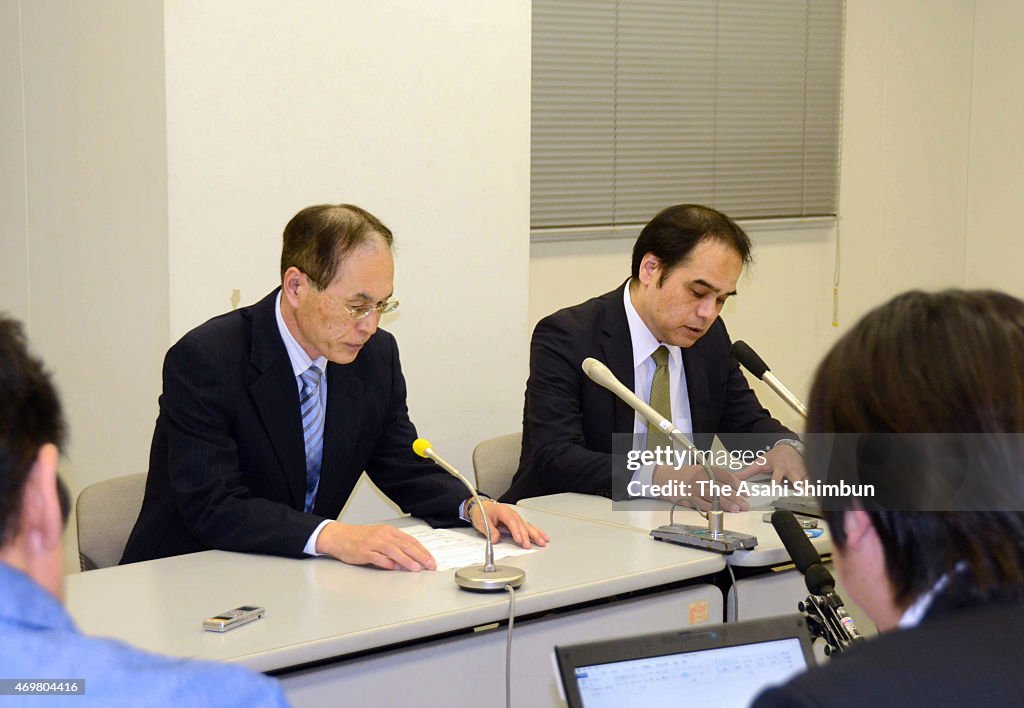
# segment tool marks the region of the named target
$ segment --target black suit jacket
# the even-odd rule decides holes
[[[621,288],[548,316],[536,325],[531,343],[530,372],[526,388],[520,464],[512,484],[501,500],[511,504],[523,498],[561,492],[578,492],[612,496],[613,433],[633,434],[635,413],[612,393],[590,381],[580,367],[587,356],[601,360],[629,390],[635,386],[632,347]],[[731,356],[731,342],[721,318],[692,347],[682,349],[696,447],[708,450],[716,433],[729,449],[753,449],[750,439],[728,434],[759,434],[758,442],[768,445],[784,437],[795,437],[762,407]]]
[[[1024,674],[1021,670],[1021,657],[1024,653],[1024,604],[1007,603],[965,609],[941,614],[930,612],[918,627],[889,632],[869,640],[832,658],[828,664],[805,673],[779,688],[770,689],[755,700],[754,708],[860,706],[875,708],[886,706],[1008,706],[1024,704]]]
[[[321,477],[313,514],[303,513],[306,465],[297,384],[275,317],[276,290],[255,305],[214,318],[186,335],[166,353],[160,409],[151,446],[150,466],[143,505],[121,561],[126,563],[215,548],[300,557],[310,535],[323,519],[336,519],[364,469],[401,508],[435,525],[458,523],[458,505],[467,495],[459,482],[410,451],[417,432],[408,417],[405,386],[394,336],[379,329],[350,365],[327,364],[327,403]]]

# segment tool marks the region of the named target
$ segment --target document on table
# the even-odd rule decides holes
[[[438,571],[461,568],[465,566],[484,563],[486,542],[482,536],[471,536],[448,529],[434,529],[426,525],[419,524],[400,529],[416,539],[435,557]],[[503,536],[501,542],[494,545],[494,560],[535,552],[538,548],[524,549],[514,543],[510,537]]]

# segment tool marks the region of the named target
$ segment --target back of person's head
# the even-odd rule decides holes
[[[295,267],[304,273],[315,286],[321,290],[327,287],[334,278],[343,259],[351,252],[375,238],[380,239],[390,248],[393,243],[393,234],[379,219],[360,207],[347,204],[332,205],[326,204],[304,208],[291,219],[284,229],[280,271],[282,278],[289,267]]]
[[[24,489],[29,475],[41,447],[48,443],[63,448],[65,437],[65,425],[58,395],[41,361],[29,353],[21,325],[12,319],[0,314],[0,548],[9,543],[18,526]],[[65,512],[68,504],[66,491],[58,484],[61,503]]]
[[[706,206],[683,204],[665,208],[643,228],[633,247],[631,273],[634,280],[639,278],[641,262],[647,253],[653,254],[664,265],[658,285],[662,284],[673,268],[685,262],[695,247],[704,240],[718,241],[730,247],[740,256],[743,263],[749,263],[751,259],[751,243],[749,237],[734,221],[724,214]]]
[[[855,439],[857,454],[852,456],[863,480],[866,470],[893,493],[879,501],[867,497],[857,502],[866,509],[880,540],[896,602],[904,606],[946,577],[953,578],[965,602],[1024,595],[1024,506],[1017,504],[1024,479],[1024,450],[1019,433],[1024,432],[1024,302],[999,292],[949,290],[936,293],[906,292],[869,313],[836,344],[820,364],[811,388],[807,429],[810,472],[822,482],[832,471],[826,469],[821,433],[856,434],[835,436]],[[1012,492],[1007,505],[995,511],[968,504],[963,510],[944,505],[960,484],[999,482]],[[856,503],[850,497],[823,504],[835,545],[841,550],[846,546],[842,515]],[[832,447],[830,464],[840,457]],[[982,475],[986,480],[964,478],[968,475]]]

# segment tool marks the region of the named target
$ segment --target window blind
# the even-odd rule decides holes
[[[843,0],[533,0],[533,30],[531,189],[531,229],[535,239],[585,237],[616,233],[626,226],[644,224],[665,206],[684,202],[708,204],[736,218],[778,218],[835,215],[837,196],[843,18]]]

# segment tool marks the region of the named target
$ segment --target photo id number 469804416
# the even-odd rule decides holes
[[[85,679],[78,678],[76,679],[0,679],[0,696],[49,695],[83,695],[85,691]]]

